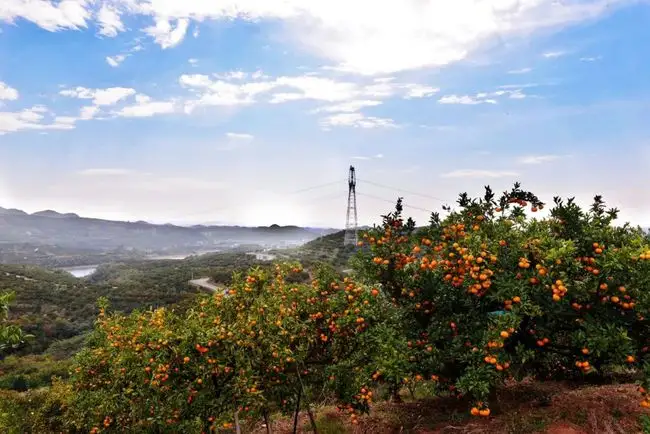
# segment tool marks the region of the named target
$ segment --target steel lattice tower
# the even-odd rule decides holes
[[[356,188],[356,175],[354,167],[350,165],[348,182],[349,186],[348,200],[345,232],[344,241],[344,245],[356,245],[358,241],[358,218],[357,211]],[[352,216],[354,220],[350,220]]]

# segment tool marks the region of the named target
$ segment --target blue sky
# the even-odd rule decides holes
[[[360,223],[375,223],[401,192],[410,215],[423,222],[444,203],[452,203],[459,192],[480,193],[486,183],[501,191],[517,180],[549,203],[554,195],[573,196],[585,204],[597,193],[622,210],[622,219],[650,226],[650,194],[645,184],[650,162],[650,44],[650,3],[642,0],[567,0],[560,2],[533,0],[384,1],[238,0],[76,0],[54,1],[3,0],[0,10],[0,206],[33,210],[50,209],[97,217],[182,223],[292,224],[342,227],[345,223],[347,167],[357,167]]]

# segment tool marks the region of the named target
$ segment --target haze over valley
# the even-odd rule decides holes
[[[180,258],[191,255],[219,251],[245,250],[250,251],[297,246],[337,230],[329,228],[318,229],[275,225],[264,227],[220,226],[197,225],[188,227],[184,226],[152,224],[143,221],[125,222],[84,218],[72,213],[64,214],[53,211],[46,211],[29,214],[19,210],[0,208],[0,263],[24,263],[48,266],[67,267],[85,265],[93,265],[116,260]]]

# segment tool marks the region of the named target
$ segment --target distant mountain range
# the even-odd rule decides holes
[[[91,218],[85,218],[73,213],[63,214],[49,209],[29,214],[19,209],[8,209],[0,207],[0,248],[9,244],[21,244],[55,246],[62,248],[96,251],[136,251],[154,253],[217,249],[238,244],[255,244],[274,247],[304,243],[338,230],[327,228],[304,228],[296,226],[280,226],[276,225],[256,227],[201,225],[187,227],[168,224],[151,224],[143,221],[133,222],[115,221]]]

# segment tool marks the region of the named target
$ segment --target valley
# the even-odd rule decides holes
[[[28,214],[21,210],[0,208],[0,263],[41,265],[46,267],[69,268],[132,260],[178,258],[220,251],[259,251],[272,248],[289,248],[301,245],[318,237],[338,231],[330,228],[317,229],[274,225],[263,227],[219,226],[198,225],[187,227],[168,224],[161,225],[144,222],[125,222],[86,218],[71,213],[63,214],[53,211],[47,211]]]
[[[213,251],[196,249],[188,254],[161,249],[74,266],[46,266],[30,264],[0,264],[0,291],[14,293],[5,325],[18,327],[27,335],[22,345],[3,351],[0,367],[0,427],[20,427],[20,432],[38,427],[41,432],[73,432],[102,424],[106,433],[136,423],[148,432],[158,432],[171,425],[179,432],[201,432],[198,428],[222,432],[275,433],[314,432],[417,432],[555,432],[589,433],[621,426],[629,433],[650,422],[649,405],[630,383],[646,381],[635,361],[646,356],[645,335],[634,335],[644,321],[627,314],[633,300],[644,300],[635,282],[646,281],[648,270],[636,261],[650,259],[649,235],[641,229],[626,228],[611,233],[595,213],[583,218],[595,235],[577,252],[558,248],[567,241],[582,243],[572,231],[557,235],[553,219],[513,228],[512,221],[526,204],[541,206],[535,195],[514,189],[517,205],[508,217],[495,217],[488,203],[477,220],[475,206],[424,227],[404,222],[399,211],[383,216],[383,226],[362,230],[358,246],[344,246],[344,231],[335,231],[300,244],[289,236],[289,242],[244,240]],[[591,263],[610,270],[607,260],[625,267],[626,278],[611,271],[611,281],[626,279],[628,289],[609,299],[619,316],[602,306],[593,314],[620,330],[629,330],[630,341],[623,345],[595,323],[589,326],[594,338],[583,339],[583,331],[567,333],[562,317],[588,321],[579,310],[593,297],[587,292],[564,303],[564,281],[587,286],[599,281]],[[155,399],[163,416],[152,420],[142,400]],[[113,388],[139,397],[126,404],[114,398]],[[537,256],[540,237],[555,266]],[[553,273],[551,296],[536,283]],[[560,348],[530,336],[536,334],[562,342]],[[241,386],[230,372],[244,360],[241,376]],[[225,400],[213,396],[214,391],[233,390]],[[563,411],[563,402],[573,402],[575,412]],[[233,408],[232,397],[240,397],[243,406]],[[592,359],[597,372],[583,362]],[[83,412],[79,422],[71,409]],[[608,351],[591,354],[600,345]],[[532,357],[540,364],[529,364],[525,357]],[[48,251],[52,259],[61,249]],[[605,252],[601,246],[619,246]],[[459,254],[464,260],[448,261]]]

